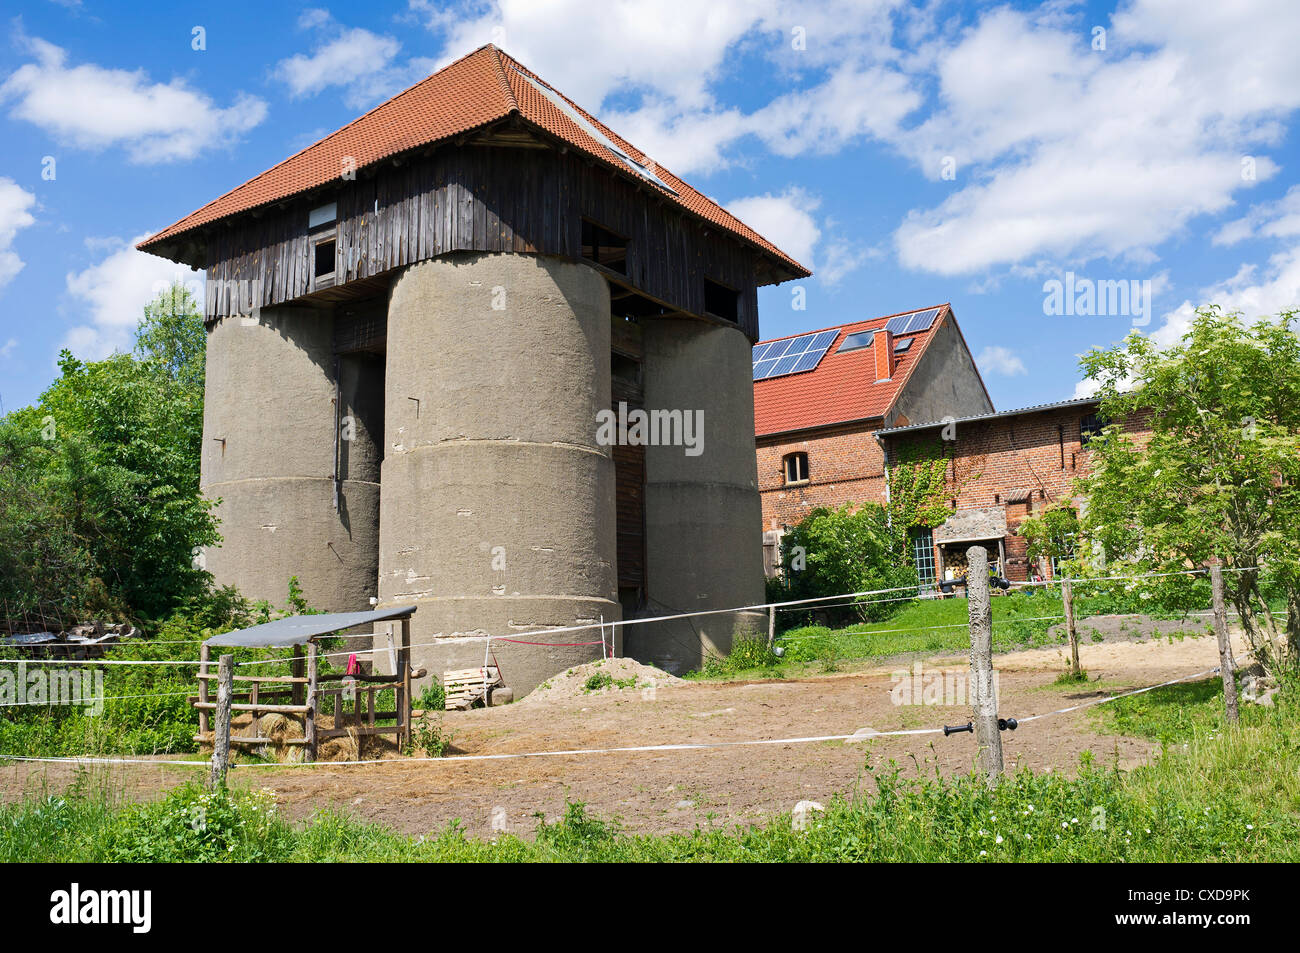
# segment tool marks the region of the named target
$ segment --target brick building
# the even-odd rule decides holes
[[[885,452],[874,436],[877,431],[945,417],[975,417],[994,412],[992,404],[949,304],[757,343],[754,349],[754,395],[756,446],[767,571],[772,573],[783,528],[798,524],[814,507],[885,501]]]
[[[1047,563],[1031,566],[1026,554],[1026,541],[1014,532],[1022,520],[1057,502],[1070,501],[1080,510],[1086,501],[1074,496],[1073,481],[1087,473],[1090,460],[1089,439],[1104,426],[1095,398],[1072,400],[942,421],[895,426],[875,432],[887,467],[895,464],[909,451],[940,448],[949,459],[948,478],[953,514],[946,523],[929,531],[917,531],[914,544],[923,582],[952,577],[964,571],[966,547],[983,542],[1007,579],[1023,582],[1036,575],[1050,579],[1054,568]],[[1148,430],[1145,418],[1135,418],[1125,423],[1125,432],[1141,435]]]

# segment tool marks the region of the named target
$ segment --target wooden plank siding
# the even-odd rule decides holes
[[[628,239],[627,282],[670,310],[704,314],[704,277],[738,290],[738,324],[752,340],[758,338],[757,275],[767,269],[764,256],[721,230],[689,218],[651,189],[641,188],[580,156],[551,150],[468,145],[384,165],[378,174],[340,183],[335,193],[321,193],[214,226],[207,234],[208,319],[246,312],[251,292],[256,291],[255,305],[268,308],[313,293],[306,215],[310,209],[336,200],[338,208],[335,287],[377,277],[422,260],[455,251],[517,252],[581,258],[581,221],[584,217]]]

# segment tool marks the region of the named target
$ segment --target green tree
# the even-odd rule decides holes
[[[1089,378],[1099,383],[1102,412],[1113,422],[1095,443],[1092,472],[1078,487],[1090,498],[1081,531],[1109,561],[1119,560],[1140,571],[1172,571],[1223,559],[1227,596],[1240,616],[1248,638],[1266,665],[1294,664],[1300,655],[1300,349],[1291,312],[1246,326],[1237,317],[1213,307],[1199,310],[1179,344],[1164,350],[1135,332],[1116,348],[1090,351],[1081,361]],[[1269,584],[1285,592],[1287,611],[1285,639],[1279,631],[1264,597]],[[1149,420],[1151,438],[1142,442],[1120,432],[1124,420]]]
[[[0,418],[0,594],[15,615],[45,603],[69,614],[93,612],[158,618],[206,589],[211,577],[193,566],[193,549],[219,541],[210,504],[199,493],[199,459],[202,437],[202,353],[195,351],[194,325],[203,330],[195,310],[177,310],[161,296],[146,309],[135,356],[118,353],[100,362],[82,363],[65,350],[60,357],[60,375],[35,405]]]
[[[1032,564],[1041,559],[1053,561],[1067,573],[1074,570],[1068,565],[1074,560],[1080,524],[1076,511],[1070,506],[1061,505],[1048,508],[1042,512],[1022,520],[1015,532],[1027,541],[1027,556]]]
[[[183,386],[197,390],[201,397],[205,379],[205,356],[206,336],[198,300],[183,284],[177,282],[145,306],[143,319],[137,325],[135,352],[140,359],[155,366]]]

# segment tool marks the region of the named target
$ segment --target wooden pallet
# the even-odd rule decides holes
[[[485,683],[489,694],[493,687],[503,684],[497,666],[487,666],[485,679],[484,668],[448,671],[443,673],[442,679],[445,695],[445,710],[465,710],[480,702],[486,705],[488,700],[484,695]]]

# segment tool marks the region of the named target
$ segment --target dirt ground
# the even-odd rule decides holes
[[[961,773],[971,769],[975,751],[973,734],[876,737],[862,742],[822,741],[667,751],[573,754],[486,761],[418,761],[393,757],[381,764],[235,769],[232,783],[275,789],[285,812],[299,819],[329,805],[413,835],[430,833],[457,819],[472,836],[490,837],[502,827],[527,836],[540,815],[556,819],[568,800],[581,800],[600,816],[618,818],[626,831],[657,832],[762,821],[804,799],[823,801],[871,783],[864,769],[896,762],[906,773]],[[632,685],[588,694],[581,689],[588,672],[552,680],[551,689],[505,707],[444,714],[442,724],[453,736],[451,755],[501,754],[652,745],[813,737],[965,724],[971,708],[962,698],[941,697],[943,681],[926,681],[933,673],[966,673],[965,656],[921,659],[915,697],[909,700],[895,671],[918,664],[911,661],[797,680],[768,679],[748,682],[683,682],[623,659],[611,675]],[[1218,650],[1212,637],[1138,640],[1115,625],[1102,641],[1081,644],[1081,662],[1096,684],[1061,687],[1051,683],[1065,665],[1065,649],[1052,647],[997,656],[1001,714],[1022,718],[1216,666]],[[1139,739],[1100,735],[1089,710],[1045,718],[1002,735],[1007,766],[1073,772],[1087,750],[1101,763],[1130,767],[1149,758],[1155,746]],[[34,790],[61,790],[80,773],[105,777],[127,797],[148,798],[204,771],[183,767],[118,765],[92,768],[16,763],[0,768],[0,797],[13,798]],[[937,704],[894,704],[899,700]]]

